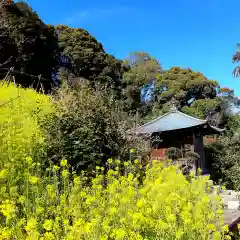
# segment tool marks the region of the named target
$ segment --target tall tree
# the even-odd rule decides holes
[[[217,94],[218,83],[215,81],[208,80],[203,74],[199,72],[195,72],[190,69],[182,69],[179,67],[174,67],[169,70],[164,72],[164,74],[159,76],[157,80],[156,88],[156,92],[157,101],[162,104],[169,102],[174,97],[178,103],[179,107],[190,106],[195,100],[208,98],[211,99],[215,98]]]
[[[13,67],[20,73],[15,79],[24,86],[30,86],[36,79],[28,76],[31,75],[41,75],[43,80],[45,79],[44,83],[46,88],[49,88],[52,81],[51,75],[54,68],[58,62],[58,46],[56,37],[53,30],[47,26],[31,8],[31,7],[24,2],[13,3],[1,5],[0,14],[0,24],[6,40],[7,37],[7,45],[12,44],[17,51],[12,52],[3,51],[7,55],[1,57],[7,59],[11,53],[12,60],[5,66],[6,68]],[[6,42],[0,44],[2,48],[6,49]],[[28,74],[28,75],[23,75],[23,73]]]
[[[88,79],[92,84],[98,82],[106,84],[110,86],[117,87],[121,85],[121,81],[124,70],[124,66],[122,62],[111,55],[107,54],[104,50],[102,44],[100,43],[91,35],[85,30],[80,28],[75,29],[67,26],[59,25],[55,27],[55,31],[58,37],[59,45],[61,50],[61,54],[69,60],[71,72],[78,76]]]
[[[134,111],[138,110],[142,111],[146,105],[145,100],[146,95],[140,96],[145,87],[153,84],[157,77],[162,71],[161,65],[155,58],[151,57],[148,53],[142,52],[134,52],[129,55],[125,60],[125,64],[129,66],[129,71],[125,72],[123,80],[124,86],[123,94],[125,98],[126,105],[128,109]]]
[[[212,172],[211,170],[212,179],[217,182],[221,182],[227,185],[227,187],[239,191],[240,189],[240,163],[239,159],[240,145],[240,119],[239,115],[233,115],[229,120],[227,126],[226,124],[226,129],[225,134],[221,136],[220,141],[207,145],[207,149],[208,157],[212,162]]]
[[[233,54],[232,61],[234,63],[238,63],[240,60],[240,44],[238,43],[236,48],[236,52]],[[233,71],[234,76],[237,77],[240,75],[240,66],[237,66]]]
[[[208,118],[214,126],[221,126],[225,125],[229,116],[230,105],[234,98],[234,94],[232,90],[227,88],[220,88],[219,84],[215,81],[207,79],[201,72],[195,72],[190,69],[183,69],[179,67],[173,67],[168,70],[156,75],[156,79],[154,88],[154,92],[152,95],[152,103],[151,110],[145,117],[145,121],[148,121],[164,113],[166,113],[173,104],[179,109],[186,113],[203,119]]]

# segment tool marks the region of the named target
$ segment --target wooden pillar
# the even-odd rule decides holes
[[[193,140],[194,148],[194,152],[198,154],[200,157],[197,163],[197,168],[200,168],[204,174],[206,170],[205,157],[204,146],[203,141],[203,137],[201,133],[199,132],[194,131],[193,134]]]

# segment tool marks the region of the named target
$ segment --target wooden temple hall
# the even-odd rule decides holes
[[[165,114],[146,124],[134,129],[134,133],[138,135],[147,135],[149,139],[151,151],[151,159],[155,159],[162,160],[167,158],[166,155],[167,150],[171,147],[178,148],[181,153],[183,159],[188,151],[194,152],[198,154],[199,158],[196,162],[194,168],[201,168],[203,173],[208,173],[208,166],[205,155],[204,146],[204,136],[211,135],[215,135],[220,133],[224,130],[211,126],[207,120],[203,120],[190,116],[179,111],[174,107],[170,111]]]

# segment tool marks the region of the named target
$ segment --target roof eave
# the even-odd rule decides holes
[[[221,129],[211,125],[208,123],[207,125],[207,129],[205,129],[206,133],[204,135],[219,134],[220,134],[225,131],[225,129]]]

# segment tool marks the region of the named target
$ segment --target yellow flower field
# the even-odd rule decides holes
[[[40,118],[54,111],[50,97],[38,94],[32,90],[17,89],[13,86],[0,88],[0,105],[9,101],[9,96],[18,98],[0,107],[1,118],[0,123],[0,225],[0,239],[34,240],[53,239],[76,240],[80,239],[93,240],[117,240],[132,239],[145,240],[162,239],[166,240],[185,239],[212,239],[216,240],[228,238],[227,229],[223,222],[222,205],[219,196],[210,197],[210,191],[207,181],[207,177],[192,177],[188,181],[175,166],[165,166],[155,161],[152,166],[142,167],[138,160],[123,163],[119,160],[109,159],[106,174],[103,167],[95,167],[95,177],[90,179],[83,173],[77,173],[71,170],[67,160],[63,159],[58,167],[49,162],[48,166],[43,165],[42,159],[44,148],[44,135],[38,123]],[[141,174],[145,171],[145,175]]]

